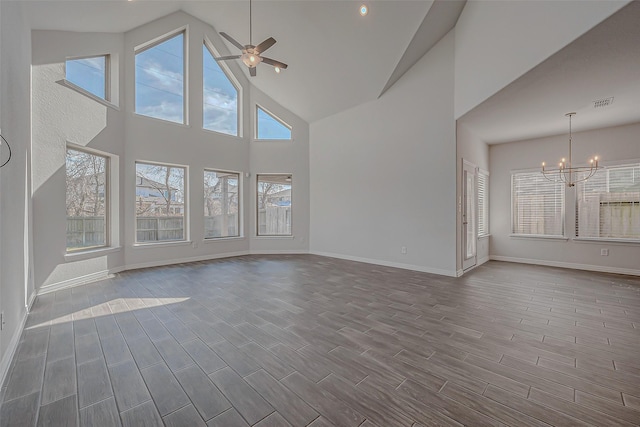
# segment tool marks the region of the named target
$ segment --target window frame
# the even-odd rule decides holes
[[[291,188],[291,201],[292,203],[293,197],[293,173],[257,173],[256,176],[256,191],[255,195],[256,207],[255,211],[256,215],[255,230],[255,236],[259,238],[293,238],[293,204],[291,203],[290,216],[289,220],[290,228],[290,233],[286,234],[260,234],[259,211],[259,185],[261,176],[278,176],[287,177],[290,179],[289,184]]]
[[[204,168],[203,173],[203,182],[204,180],[204,174],[207,172],[223,173],[234,174],[238,174],[238,180],[237,195],[238,201],[237,228],[238,232],[237,235],[231,236],[209,237],[206,236],[206,226],[204,232],[205,234],[203,238],[205,242],[210,241],[216,241],[228,239],[236,239],[244,237],[243,228],[243,206],[242,197],[243,193],[242,172],[236,171],[227,171],[214,168]]]
[[[67,142],[65,149],[65,180],[67,176],[66,159],[68,151],[71,150],[87,154],[105,159],[105,166],[104,191],[105,195],[104,210],[104,235],[105,237],[103,245],[73,248],[69,249],[65,244],[65,256],[73,256],[113,248],[117,243],[117,232],[114,228],[113,220],[114,216],[113,207],[117,207],[117,203],[112,202],[113,195],[112,192],[113,185],[112,180],[113,175],[117,175],[117,171],[112,170],[118,167],[117,156],[108,153]],[[66,202],[67,188],[65,183],[65,211],[66,209]]]
[[[134,231],[134,235],[133,246],[138,247],[162,245],[191,244],[190,233],[189,208],[189,167],[186,165],[175,164],[162,162],[142,160],[134,160],[134,207],[133,211]],[[142,164],[151,166],[155,166],[184,169],[183,182],[184,201],[182,214],[183,218],[183,239],[175,240],[138,241],[137,236],[138,229],[137,226],[137,214],[135,206],[135,194],[137,191],[137,164]]]
[[[69,57],[65,58],[64,73],[65,76],[63,81],[65,86],[70,87],[86,96],[99,101],[103,103],[107,103],[109,105],[113,105],[112,102],[113,95],[112,90],[112,61],[110,52],[104,54]],[[93,93],[73,82],[67,78],[67,62],[85,59],[101,58],[105,57],[104,88],[105,93],[103,98]]]
[[[254,113],[255,118],[254,121],[254,140],[259,141],[278,141],[293,142],[293,127],[287,123],[282,119],[261,105],[256,102]],[[258,114],[258,110],[261,110],[278,122],[284,126],[289,129],[291,136],[287,139],[260,138],[259,137]]]
[[[581,187],[589,182],[589,180],[577,183],[576,182],[574,199],[575,207],[575,212],[573,220],[574,228],[574,240],[580,242],[609,242],[636,245],[640,243],[640,237],[628,238],[604,237],[578,236],[579,222],[578,192]],[[603,168],[602,172],[608,173],[609,170],[623,168],[632,168],[640,166],[640,159],[631,159],[615,162],[608,162]],[[610,194],[608,192],[604,194]],[[596,172],[600,173],[601,171]]]
[[[490,213],[489,204],[489,179],[490,173],[484,169],[478,168],[476,176],[477,176],[476,184],[478,212],[477,213],[478,222],[477,229],[477,237],[481,238],[490,236],[490,224],[489,217]],[[480,204],[480,189],[481,175],[484,183],[483,194],[483,207],[482,218],[484,221],[484,233],[480,234],[481,225],[480,220],[481,213]]]
[[[556,183],[556,185],[560,185],[562,189],[562,194],[559,198],[562,203],[560,214],[561,234],[533,234],[517,233],[515,232],[514,211],[514,204],[515,200],[514,196],[514,178],[518,175],[530,175],[541,174],[540,169],[528,169],[526,170],[514,170],[510,172],[510,237],[523,238],[553,239],[562,240],[568,240],[567,234],[567,228],[565,224],[566,216],[566,199],[567,195],[566,186],[564,183]]]
[[[230,137],[238,138],[242,138],[244,134],[243,127],[243,87],[224,61],[218,62],[219,66],[230,82],[233,85],[237,92],[237,134],[235,135],[225,133],[210,129],[204,127],[204,58],[202,58],[203,74],[203,101],[202,106],[203,110],[202,115],[203,120],[202,127],[203,131],[213,132]],[[221,55],[210,40],[206,36],[203,41],[204,46],[214,58]]]
[[[176,125],[189,126],[189,70],[189,38],[188,25],[182,27],[160,36],[134,47],[133,52],[133,112],[136,116],[143,117],[150,119],[158,120],[165,123],[170,123]],[[136,90],[137,79],[136,60],[137,55],[157,46],[180,35],[183,34],[183,118],[182,122],[173,121],[143,114],[137,111],[136,106],[137,95]]]

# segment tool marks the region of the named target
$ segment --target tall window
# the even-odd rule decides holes
[[[640,164],[634,164],[609,168],[599,171],[585,182],[578,183],[576,187],[576,237],[624,239],[640,239]]]
[[[136,242],[141,243],[174,241],[185,240],[185,175],[186,167],[142,163],[136,162]]]
[[[66,247],[68,252],[108,245],[107,232],[108,223],[107,219],[108,187],[107,182],[108,158],[106,157],[75,149],[68,148],[66,154],[66,204],[67,218]]]
[[[256,135],[257,139],[282,140],[291,140],[291,127],[283,121],[259,106],[256,106]]]
[[[205,227],[205,238],[215,238],[239,236],[239,174],[208,170],[204,170],[204,205]]]
[[[173,122],[184,123],[185,63],[184,57],[185,33],[182,32],[174,36],[136,51],[135,58],[135,111],[139,114]]]
[[[565,187],[563,183],[554,183],[549,181],[539,172],[532,172],[528,173],[512,173],[512,234],[519,235],[560,236],[564,235],[563,219]]]
[[[257,175],[257,235],[264,236],[291,235],[292,182],[291,175]]]
[[[109,75],[108,71],[109,65],[109,55],[102,55],[100,56],[72,59],[67,60],[65,64],[65,80],[98,97],[105,100],[109,100],[108,87],[108,81]]]
[[[231,135],[238,136],[238,90],[214,58],[212,53],[205,43],[203,46],[203,127],[206,129]]]
[[[481,237],[489,234],[489,182],[488,175],[480,171],[477,175],[478,210],[478,236]]]

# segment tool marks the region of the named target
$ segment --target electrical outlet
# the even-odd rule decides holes
[[[609,250],[608,248],[605,248],[601,249],[600,255],[603,256],[608,256],[609,254]]]
[[[4,328],[5,323],[4,316],[4,311],[0,312],[0,330],[3,330]]]
[[[197,242],[193,242],[192,244],[192,248],[196,249],[198,248],[198,244]]]
[[[401,249],[401,254],[407,254],[407,248],[406,246],[402,246]]]

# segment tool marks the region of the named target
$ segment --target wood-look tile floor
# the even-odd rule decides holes
[[[205,426],[212,427],[257,426],[459,426],[500,425],[523,426],[567,425],[622,426],[640,425],[640,278],[505,263],[491,262],[458,279],[315,256],[249,256],[127,272],[109,280],[37,297],[4,387],[0,419],[1,426]]]

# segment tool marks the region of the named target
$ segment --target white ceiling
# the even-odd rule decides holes
[[[568,112],[578,112],[572,121],[573,131],[579,131],[631,123],[640,122],[640,2],[632,2],[613,15],[461,118],[459,122],[475,135],[489,144],[501,143],[568,133],[568,120],[564,115]],[[614,96],[614,101],[610,106],[597,109],[593,107],[593,101]]]
[[[268,51],[267,56],[289,63],[289,68],[277,76],[269,66],[259,66],[257,77],[250,79],[253,84],[282,105],[309,122],[314,121],[368,101],[376,99],[389,79],[431,6],[433,1],[367,0],[370,10],[366,17],[361,17],[358,12],[361,1],[314,1],[310,0],[280,1],[256,0],[253,5],[253,44],[272,36],[279,42]],[[197,1],[101,0],[63,1],[51,0],[37,1],[23,0],[32,28],[39,29],[89,32],[124,32],[178,10],[182,10],[212,25],[216,31],[224,31],[245,45],[249,36],[249,0],[216,1]],[[229,44],[229,52],[235,52],[235,48]]]

